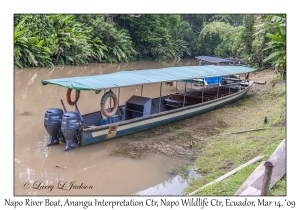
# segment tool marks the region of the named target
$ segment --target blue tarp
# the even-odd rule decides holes
[[[213,78],[207,78],[204,80],[208,83],[206,84],[217,84],[222,82],[223,78],[221,77],[215,77]]]

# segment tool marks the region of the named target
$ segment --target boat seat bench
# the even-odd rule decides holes
[[[186,94],[185,97],[185,102],[188,104],[193,104],[202,103],[202,96],[193,95],[189,94]],[[170,94],[170,99],[183,102],[184,100],[184,95],[178,94]],[[215,98],[215,96],[208,96],[204,95],[203,100],[203,102],[211,100]]]
[[[171,94],[169,95],[169,99],[173,101],[177,101],[183,103],[185,99],[185,104],[191,104],[189,105],[195,104],[202,103],[202,91],[193,91],[195,92],[190,92],[187,94]],[[210,91],[205,91],[203,94],[203,102],[209,101],[217,98],[216,92]],[[230,94],[229,92],[229,88],[220,88],[219,93],[219,98],[222,97],[226,96],[233,93],[237,91],[236,89],[231,89]],[[170,103],[167,99],[166,104],[174,104],[175,102]]]
[[[174,107],[180,108],[178,107],[183,107],[183,102],[178,101],[170,99],[171,98],[167,98],[163,100],[164,105]]]

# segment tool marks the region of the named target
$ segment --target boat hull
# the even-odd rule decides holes
[[[109,139],[122,136],[141,131],[149,129],[188,118],[204,113],[231,103],[240,99],[246,95],[251,85],[244,90],[221,98],[210,101],[194,105],[176,109],[160,113],[155,114],[147,117],[134,119],[123,122],[116,123],[103,126],[97,126],[93,128],[84,129],[82,136],[82,141],[80,146],[84,146],[90,144],[103,141]]]

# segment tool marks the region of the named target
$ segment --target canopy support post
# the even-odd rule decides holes
[[[238,89],[241,90],[241,82],[240,77],[241,75],[239,73],[239,84]]]
[[[162,82],[160,85],[160,93],[159,106],[159,113],[160,113],[161,99],[162,92],[161,94],[162,90]]]
[[[204,98],[203,100],[204,94],[204,85],[203,83],[202,92],[202,104],[204,100]],[[203,80],[204,82],[204,79]]]
[[[118,90],[118,107],[120,104],[119,105],[120,94],[120,87]]]
[[[229,82],[229,94],[230,96],[230,92],[231,80],[231,74],[229,77],[230,84]]]
[[[219,98],[219,86],[220,88],[219,80],[219,76],[218,79],[218,87],[217,94],[217,98]]]
[[[143,90],[143,86],[142,84],[141,91],[141,95],[142,97]]]
[[[109,97],[110,99],[110,108],[109,106],[111,112],[112,109],[111,108],[111,97]],[[112,123],[111,121],[111,117],[109,117],[109,122]],[[110,90],[111,92],[111,89]]]
[[[184,97],[183,108],[185,106],[185,102],[186,94],[186,90],[187,82],[185,82],[185,88]]]

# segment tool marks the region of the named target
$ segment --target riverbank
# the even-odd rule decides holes
[[[246,97],[234,103],[201,115],[163,126],[140,133],[134,134],[130,136],[137,141],[135,143],[125,144],[112,152],[113,155],[120,155],[135,158],[144,158],[154,152],[164,154],[175,158],[186,158],[194,161],[194,165],[188,169],[196,170],[202,177],[190,181],[190,185],[186,190],[187,194],[199,188],[257,156],[264,156],[263,160],[267,160],[278,145],[286,136],[286,88],[285,81],[279,80],[279,75],[270,70],[265,70],[252,75],[251,79],[258,81],[266,81],[266,84],[254,84],[250,91]],[[236,191],[258,165],[259,162],[245,168],[232,177],[222,182],[210,186],[196,195],[233,195]],[[285,176],[282,181],[278,183],[270,194],[279,195],[285,194]],[[262,129],[260,130],[237,134],[221,135],[220,134],[250,130],[253,129]],[[184,166],[178,166],[178,169],[165,169],[172,173],[184,173],[179,168]],[[268,123],[264,123],[264,117],[268,117]],[[191,139],[193,143],[192,150],[190,146]],[[275,188],[280,185],[279,189]]]
[[[256,81],[266,81],[265,85],[255,84],[249,94],[243,99],[235,103],[214,111],[210,113],[212,118],[217,118],[224,121],[229,127],[221,129],[213,135],[207,137],[203,143],[203,149],[201,155],[195,164],[198,168],[198,172],[204,175],[201,179],[191,181],[190,186],[186,190],[187,193],[201,187],[242,164],[257,156],[264,156],[263,160],[267,160],[280,143],[286,136],[286,90],[285,81],[280,80],[278,75],[274,74],[274,71],[266,70],[252,75],[252,79]],[[259,162],[245,168],[226,180],[207,187],[197,193],[196,195],[233,195],[257,166],[261,163]],[[285,195],[285,177],[268,193],[271,195]],[[253,129],[257,129],[264,128],[261,130],[229,135],[216,135],[217,133],[221,134]],[[264,117],[268,117],[268,122],[264,123]]]

